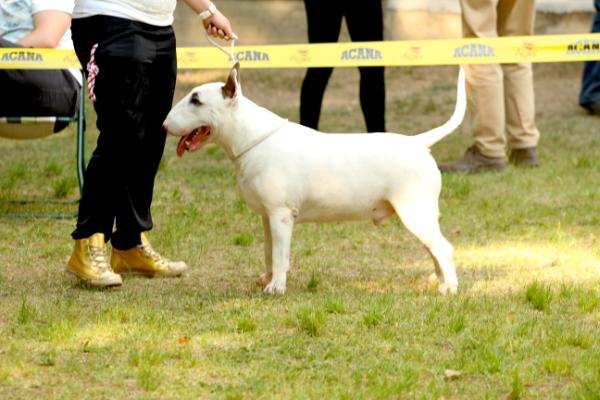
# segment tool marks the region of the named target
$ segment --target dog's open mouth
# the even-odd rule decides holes
[[[210,126],[203,126],[196,129],[186,135],[181,137],[178,144],[176,152],[179,157],[183,155],[185,151],[195,151],[201,148],[205,143],[207,139],[210,134]]]

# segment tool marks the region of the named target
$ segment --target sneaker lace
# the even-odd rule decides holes
[[[140,250],[148,257],[152,259],[154,261],[163,265],[168,266],[169,266],[169,260],[164,257],[159,253],[152,248],[149,244],[143,244],[139,245]]]
[[[97,246],[91,246],[91,244],[88,248],[88,253],[93,265],[102,272],[110,271],[111,270],[106,251],[106,248]]]

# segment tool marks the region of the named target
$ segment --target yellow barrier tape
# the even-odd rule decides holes
[[[349,42],[339,43],[239,46],[235,48],[236,56],[245,68],[292,68],[325,67],[388,66],[413,66],[444,65],[537,62],[566,62],[600,60],[600,33],[591,34],[551,35],[473,39],[424,40],[369,42]],[[1,48],[0,53],[0,69],[54,69],[80,67],[74,52],[67,50]],[[178,67],[182,69],[211,69],[230,68],[232,60],[214,47],[183,47],[177,49]]]

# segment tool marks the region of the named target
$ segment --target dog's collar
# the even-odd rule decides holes
[[[287,119],[283,119],[281,124],[278,125],[274,128],[250,143],[249,145],[237,154],[233,154],[232,161],[236,161],[246,153],[264,141],[278,131],[289,122]]]

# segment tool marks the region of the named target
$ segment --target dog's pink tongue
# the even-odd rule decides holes
[[[178,157],[182,157],[185,151],[188,150],[188,141],[187,139],[193,134],[189,134],[181,137],[178,144],[176,151]]]

